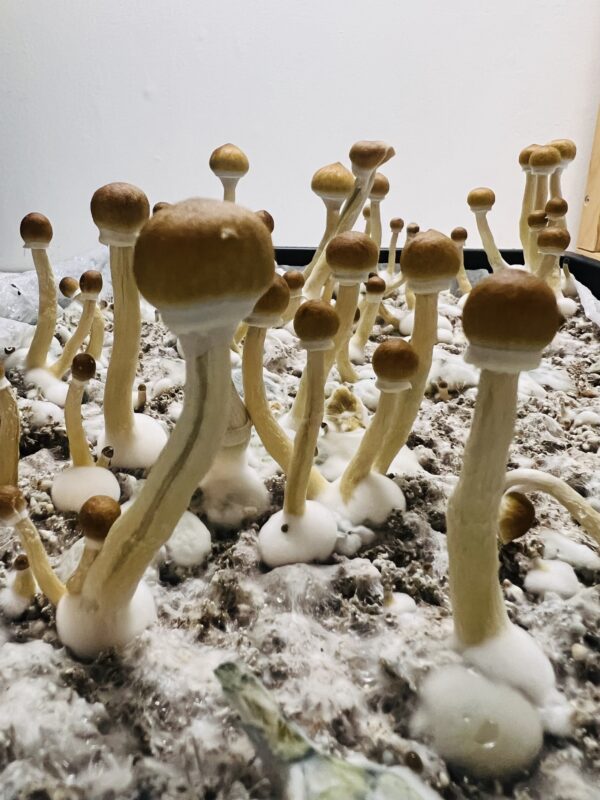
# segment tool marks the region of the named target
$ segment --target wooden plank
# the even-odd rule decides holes
[[[599,108],[594,140],[590,162],[585,196],[582,211],[577,248],[587,253],[600,253],[600,110]]]

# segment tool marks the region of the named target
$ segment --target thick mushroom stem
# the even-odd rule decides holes
[[[4,365],[0,361],[0,485],[9,485],[16,486],[18,482],[20,423],[20,417],[17,403],[10,384],[5,375]]]
[[[94,462],[82,423],[81,408],[83,395],[88,381],[77,380],[73,376],[70,382],[65,405],[65,422],[71,459],[73,466],[78,467],[94,466]]]
[[[596,510],[580,495],[560,478],[537,470],[529,469],[519,469],[506,472],[504,487],[506,491],[519,487],[520,491],[526,492],[531,491],[543,492],[551,496],[567,509],[574,518],[594,540],[598,544],[600,544],[600,513]]]
[[[447,512],[447,543],[449,554],[449,577],[456,636],[462,646],[476,645],[500,633],[509,622],[498,578],[497,518],[505,483],[505,471],[509,447],[513,436],[516,413],[518,374],[503,374],[484,369],[481,373],[476,404],[471,429],[464,453],[459,481],[449,501]]]
[[[352,329],[360,292],[360,285],[357,281],[350,284],[340,280],[335,308],[340,320],[340,327],[335,337],[333,351],[328,352],[325,363],[325,367],[328,375],[335,360],[342,381],[353,383],[358,380],[358,375],[351,363],[349,355],[349,344],[352,334]]]
[[[84,341],[90,332],[94,323],[96,308],[96,297],[90,296],[83,299],[83,310],[75,331],[66,343],[64,347],[61,355],[51,366],[49,370],[55,378],[61,379],[69,369],[73,359],[80,349]]]
[[[46,362],[50,346],[55,332],[56,322],[57,295],[54,274],[48,257],[46,248],[32,248],[32,257],[37,275],[39,296],[38,315],[35,331],[25,361],[27,370],[46,367]]]
[[[365,300],[357,328],[355,333],[350,341],[350,345],[352,349],[363,354],[365,346],[368,340],[379,312],[379,308],[381,304],[381,294],[367,294]]]
[[[466,272],[464,261],[464,248],[467,237],[467,230],[461,227],[456,227],[451,233],[451,237],[456,245],[460,255],[460,264],[456,279],[460,292],[464,295],[469,293],[472,288]]]

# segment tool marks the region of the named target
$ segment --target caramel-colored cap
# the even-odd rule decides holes
[[[26,508],[26,502],[21,490],[14,486],[8,485],[0,486],[0,520],[9,520],[16,514],[23,512]]]
[[[486,278],[472,289],[468,296],[462,315],[464,332],[469,342],[484,347],[513,350],[541,350],[551,342],[560,324],[561,320],[554,293],[544,281],[521,269],[503,269]]]
[[[417,290],[420,284],[426,286],[432,283],[432,293],[441,290],[433,285],[445,281],[449,281],[457,275],[461,261],[459,251],[452,239],[435,230],[429,230],[417,234],[406,244],[402,251],[400,262],[402,273],[406,278],[413,290]]]
[[[406,228],[406,235],[411,237],[416,235],[420,231],[420,227],[419,224],[415,223],[409,223]]]
[[[555,254],[559,254],[567,250],[571,239],[569,232],[565,228],[553,227],[547,227],[538,234],[537,241],[538,250],[543,253]]]
[[[71,298],[76,294],[79,289],[79,283],[75,277],[68,276],[61,279],[59,283],[59,289],[61,293],[64,297]]]
[[[499,513],[499,532],[501,541],[506,544],[522,536],[529,531],[536,521],[535,508],[532,502],[524,494],[515,491],[511,491],[502,496]]]
[[[534,149],[530,157],[529,162],[531,169],[535,172],[548,174],[553,171],[556,167],[560,165],[561,159],[560,151],[555,146],[543,145]]]
[[[230,298],[259,297],[273,281],[274,267],[274,253],[269,232],[256,214],[233,203],[204,199],[191,199],[176,204],[152,217],[143,228],[136,243],[134,257],[134,273],[140,292],[152,304],[158,307],[190,305],[202,301]]]
[[[262,209],[255,212],[258,217],[263,223],[266,227],[270,234],[272,234],[274,230],[275,225],[273,216],[265,209]]]
[[[37,212],[31,212],[22,219],[20,225],[20,233],[25,245],[36,244],[47,245],[51,242],[53,235],[53,231],[52,226],[48,218],[42,214]]]
[[[114,523],[119,517],[121,513],[121,508],[118,502],[110,497],[102,495],[98,495],[90,498],[84,503],[79,512],[78,516],[78,520],[84,534],[87,538],[100,542],[105,539]]]
[[[358,276],[375,268],[378,263],[379,253],[378,247],[368,235],[357,231],[347,231],[334,237],[326,247],[326,256],[327,262],[332,271],[350,275],[355,272]]]
[[[495,195],[492,189],[485,187],[479,187],[470,191],[467,198],[467,203],[472,211],[490,211],[495,202]]]
[[[548,219],[545,210],[538,209],[533,211],[528,214],[527,221],[528,227],[531,229],[538,230],[543,228],[547,225]]]
[[[529,161],[531,156],[535,149],[540,146],[537,144],[532,144],[524,148],[523,148],[519,154],[519,163],[521,167],[525,168],[529,167]]]
[[[379,295],[384,293],[386,289],[386,282],[380,277],[376,275],[369,277],[365,284],[365,287],[367,294]]]
[[[548,145],[554,147],[559,151],[562,161],[569,162],[573,160],[576,156],[577,150],[576,145],[571,139],[556,139],[548,143]]]
[[[282,276],[275,274],[270,287],[259,299],[255,305],[253,311],[253,315],[259,315],[279,317],[284,313],[289,303],[290,295],[290,289],[288,284]]]
[[[305,279],[303,273],[299,271],[295,270],[291,270],[286,272],[281,275],[288,285],[290,291],[296,291],[303,288],[305,283]]]
[[[551,218],[563,217],[568,213],[568,203],[563,197],[552,197],[547,202],[545,208],[546,215]]]
[[[169,207],[173,204],[170,203],[165,201],[160,201],[156,203],[155,203],[152,209],[152,214],[156,214],[157,212]]]
[[[467,240],[468,236],[467,230],[463,227],[457,227],[452,230],[450,235],[452,240],[457,243],[463,243]]]
[[[325,166],[316,171],[313,176],[311,183],[311,188],[313,192],[323,199],[342,200],[349,196],[354,186],[354,177],[350,171],[340,162],[336,162]]]
[[[296,312],[293,323],[295,332],[301,340],[308,341],[328,340],[333,339],[339,329],[339,318],[334,308],[329,304],[321,300],[308,300],[301,305]]]
[[[79,286],[82,293],[91,294],[98,294],[102,291],[103,281],[101,273],[95,270],[88,270],[81,275],[79,283]]]
[[[404,227],[404,220],[401,218],[392,218],[390,221],[390,228],[393,233],[400,233]]]
[[[369,197],[375,200],[381,200],[388,194],[390,187],[389,181],[386,176],[379,172],[376,172]]]
[[[349,152],[349,157],[353,167],[365,170],[372,170],[386,162],[395,155],[395,149],[383,141],[376,141],[362,140],[353,144]]]
[[[241,149],[232,143],[227,143],[213,150],[209,160],[209,167],[218,177],[241,177],[247,173],[249,169],[249,162],[247,157]]]
[[[29,568],[30,564],[29,565],[29,560],[26,554],[20,553],[14,560],[12,566],[14,570],[19,571],[23,571]]]
[[[94,192],[91,202],[91,211],[94,222],[101,232],[108,231],[118,234],[134,235],[138,233],[148,218],[150,211],[148,199],[141,189],[131,184],[123,182],[114,182],[101,187]]]
[[[400,338],[391,338],[380,344],[373,353],[372,365],[377,378],[387,382],[395,382],[409,380],[416,373],[419,363],[419,357],[414,348],[407,342]]]
[[[96,373],[96,363],[94,358],[88,353],[78,353],[73,359],[71,367],[71,372],[73,379],[82,382],[88,381],[94,377]]]
[[[368,203],[364,205],[362,210],[362,214],[365,219],[369,219],[371,215],[371,208],[369,203]]]

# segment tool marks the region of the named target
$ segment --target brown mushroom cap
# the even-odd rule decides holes
[[[376,172],[370,194],[369,195],[370,199],[381,200],[388,194],[390,187],[388,178],[380,172]]]
[[[353,167],[364,170],[373,170],[387,161],[395,155],[394,149],[386,143],[382,141],[376,141],[362,140],[353,144],[349,152],[349,157]]]
[[[297,336],[304,341],[332,340],[339,329],[339,318],[334,308],[329,304],[321,300],[308,300],[299,307],[294,317],[293,325]]]
[[[568,211],[568,203],[563,197],[552,197],[547,202],[545,208],[546,215],[550,218],[556,218],[565,216]]]
[[[97,295],[102,291],[103,281],[101,273],[95,270],[88,270],[81,275],[79,283],[79,286],[82,293]]]
[[[548,219],[545,210],[538,209],[533,211],[528,214],[527,221],[528,227],[531,229],[538,230],[543,228],[547,225]]]
[[[496,200],[493,190],[487,187],[479,187],[470,191],[467,197],[467,203],[472,211],[490,211]]]
[[[288,284],[282,276],[275,274],[272,283],[266,292],[259,298],[254,307],[253,311],[253,315],[275,316],[278,317],[284,313],[289,303],[290,295],[290,289]]]
[[[548,145],[554,147],[559,151],[562,161],[567,162],[573,161],[576,156],[577,150],[575,143],[569,139],[556,139],[548,143]]]
[[[540,146],[537,144],[532,144],[524,148],[523,148],[519,154],[519,163],[521,167],[528,168],[531,155],[535,149]]]
[[[311,183],[311,190],[320,197],[324,199],[342,200],[349,196],[354,186],[354,175],[343,165],[339,161],[321,168],[314,173]]]
[[[341,271],[350,274],[355,273],[359,275],[369,271],[377,266],[379,257],[379,249],[370,237],[364,233],[356,231],[347,231],[334,237],[328,244],[326,248],[326,258],[329,266],[333,272]]]
[[[23,512],[26,508],[26,502],[23,493],[17,487],[9,485],[0,486],[0,521],[8,521],[16,514]]]
[[[365,219],[369,219],[371,215],[371,207],[369,203],[368,203],[364,205],[362,210],[362,214]]]
[[[269,232],[256,214],[233,203],[202,199],[191,199],[175,204],[148,220],[136,243],[134,257],[134,273],[140,292],[152,304],[158,307],[171,306],[186,306],[197,302],[232,297],[257,297],[267,289],[273,280],[274,268],[273,248]]]
[[[29,565],[29,560],[26,554],[20,553],[14,560],[12,566],[14,570],[19,571],[23,571],[29,568],[30,564]]]
[[[415,223],[409,223],[406,228],[406,235],[412,237],[419,233],[420,229],[420,228],[419,224]]]
[[[152,209],[152,213],[153,215],[157,213],[159,211],[171,206],[172,204],[168,202],[164,201],[160,201],[156,203],[155,203]]]
[[[529,160],[529,164],[533,172],[548,174],[552,172],[556,167],[560,165],[561,159],[560,151],[555,146],[543,145],[534,149]]]
[[[73,379],[82,382],[87,382],[95,376],[96,372],[96,363],[94,358],[88,353],[78,353],[73,359],[71,366],[71,372]]]
[[[419,357],[414,348],[407,342],[400,338],[391,338],[380,344],[374,352],[372,360],[372,366],[377,378],[387,382],[395,382],[408,380],[416,373],[419,363]]]
[[[305,279],[303,273],[299,271],[295,270],[290,270],[282,274],[283,279],[285,280],[289,287],[290,291],[297,291],[303,288],[305,283]]]
[[[366,293],[374,295],[381,295],[385,293],[386,287],[386,282],[380,276],[374,275],[369,277],[365,284]]]
[[[537,241],[538,250],[543,253],[555,254],[559,254],[565,251],[569,246],[571,238],[569,233],[565,228],[553,227],[547,227],[538,234]]]
[[[406,278],[413,289],[421,283],[426,284],[433,281],[450,280],[456,276],[461,263],[460,254],[455,244],[450,238],[435,230],[428,231],[416,234],[405,246],[402,251],[400,262],[402,273]]]
[[[506,544],[522,536],[529,531],[536,521],[535,508],[533,504],[526,495],[515,491],[510,491],[503,495],[500,506],[499,517],[499,531],[501,541]]]
[[[249,162],[247,157],[241,149],[235,145],[230,143],[226,143],[213,151],[209,159],[209,167],[218,177],[241,177],[247,173],[249,169]]]
[[[91,201],[91,211],[94,222],[101,232],[104,230],[118,233],[136,235],[149,217],[150,209],[148,200],[144,192],[134,185],[123,182],[114,182],[103,186],[96,190]]]
[[[457,227],[452,230],[450,235],[452,240],[457,243],[463,244],[468,238],[468,234],[467,230],[463,227]]]
[[[272,234],[274,230],[275,225],[273,216],[265,209],[262,209],[255,212],[258,217],[263,223],[266,227],[270,234]]]
[[[52,226],[48,218],[42,214],[37,212],[31,212],[22,219],[20,225],[20,233],[25,245],[36,244],[43,244],[47,245],[51,242],[53,235],[53,231]]]
[[[72,298],[76,294],[79,289],[79,283],[75,277],[66,276],[60,280],[59,285],[59,289],[62,295],[68,298]]]
[[[102,495],[98,495],[90,498],[83,504],[78,514],[78,520],[84,534],[88,538],[98,542],[104,541],[114,523],[119,517],[121,513],[121,508],[118,502],[110,497]]]
[[[404,226],[404,220],[401,218],[392,218],[390,221],[390,228],[393,233],[399,233],[403,230]]]
[[[561,320],[554,293],[544,281],[521,269],[504,269],[486,278],[474,287],[469,294],[463,310],[463,330],[469,342],[485,347],[513,350],[541,350],[551,342],[560,324]]]

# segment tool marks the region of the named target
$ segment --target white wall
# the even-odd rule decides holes
[[[129,180],[144,188],[152,202],[219,193],[206,161],[212,148],[231,140],[247,151],[252,169],[240,185],[238,201],[253,208],[267,207],[276,218],[276,244],[315,244],[321,233],[323,209],[308,187],[315,168],[346,156],[351,143],[358,138],[383,138],[394,144],[398,156],[384,168],[394,187],[384,207],[385,218],[396,215],[447,231],[458,223],[469,227],[471,246],[480,246],[464,198],[473,185],[491,185],[498,196],[492,222],[501,246],[518,246],[517,222],[522,178],[516,160],[519,149],[531,142],[567,135],[579,143],[579,158],[566,174],[565,189],[573,209],[569,226],[576,235],[600,86],[600,2],[594,0],[505,0],[495,3],[478,0],[361,0],[44,0],[2,0],[0,21],[0,267],[15,269],[30,263],[20,248],[19,221],[26,212],[39,209],[50,217],[55,227],[54,258],[63,258],[93,247],[97,236],[89,215],[89,198],[98,186],[112,180]]]

